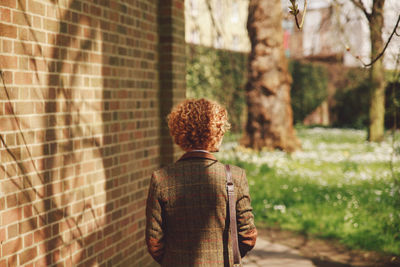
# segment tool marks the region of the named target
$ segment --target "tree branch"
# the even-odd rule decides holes
[[[368,67],[373,65],[376,61],[384,55],[385,51],[387,48],[394,34],[396,33],[397,36],[396,30],[399,25],[400,21],[400,15],[399,15],[395,26],[385,45],[383,49],[378,56],[374,59],[368,64],[364,64],[363,62],[364,67]]]
[[[222,37],[223,35],[222,30],[220,30],[216,22],[216,20],[214,16],[213,10],[210,0],[207,0],[206,2],[207,8],[209,12],[210,17],[212,22],[213,27],[217,33],[217,35],[221,36]]]
[[[298,6],[297,5],[296,0],[290,0],[290,1],[292,5],[293,6],[289,7],[290,9],[289,13],[293,15],[295,18],[296,25],[299,30],[301,30],[303,26],[304,20],[306,14],[307,8],[307,0],[304,0],[304,4],[303,11],[302,19],[300,25],[299,23],[297,15],[299,14]]]
[[[370,21],[371,13],[368,13],[366,8],[361,0],[349,0],[364,13],[368,21],[369,19]]]

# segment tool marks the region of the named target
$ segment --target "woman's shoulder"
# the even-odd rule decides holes
[[[225,165],[229,165],[230,169],[233,174],[233,172],[237,173],[241,173],[240,174],[246,171],[242,168],[238,166],[230,164],[223,164]]]
[[[183,173],[187,174],[191,172],[188,168],[194,167],[195,163],[185,162],[179,162],[179,161],[172,164],[166,165],[161,167],[154,171],[153,171],[152,175],[153,179],[157,180],[162,181],[169,177],[174,176],[178,176]],[[244,169],[238,166],[231,164],[226,164],[220,161],[216,161],[211,164],[206,166],[211,169],[205,168],[211,170],[219,169],[218,173],[224,173],[225,169],[226,169],[226,165],[229,165],[232,176],[234,180],[240,179],[241,178],[246,177]],[[201,163],[202,167],[205,163]]]

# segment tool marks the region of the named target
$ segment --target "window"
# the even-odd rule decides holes
[[[215,8],[215,12],[217,20],[221,21],[223,14],[223,9],[222,0],[217,0],[216,3]]]
[[[190,12],[191,16],[195,17],[197,16],[199,12],[198,11],[198,0],[190,0],[189,6],[190,10]]]
[[[238,35],[233,35],[232,42],[232,49],[235,50],[239,50],[239,39]]]
[[[194,44],[199,44],[200,42],[200,38],[199,31],[196,29],[192,29],[190,36],[190,42]]]
[[[237,1],[234,1],[232,5],[232,13],[231,20],[233,23],[237,23],[239,20],[239,6]]]
[[[214,45],[215,48],[223,48],[223,39],[221,35],[219,33],[215,40]]]

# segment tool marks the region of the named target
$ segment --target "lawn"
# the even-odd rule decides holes
[[[393,143],[390,135],[380,144],[366,142],[366,132],[361,130],[313,128],[298,128],[297,134],[302,144],[302,150],[291,154],[278,151],[265,151],[257,152],[241,147],[229,137],[224,143],[218,156],[221,161],[237,165],[246,169],[257,224],[269,226],[278,226],[283,229],[298,231],[308,235],[336,239],[349,247],[383,252],[400,255],[400,213],[398,189],[394,180],[400,173],[400,141]]]

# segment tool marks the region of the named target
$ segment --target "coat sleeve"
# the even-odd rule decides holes
[[[257,231],[254,222],[254,216],[252,212],[251,201],[250,197],[248,184],[245,172],[246,171],[242,170],[242,174],[239,180],[237,194],[237,201],[236,205],[237,219],[238,234],[239,248],[241,256],[244,257],[248,251],[249,251],[255,246],[257,235]]]
[[[160,200],[160,196],[156,179],[154,172],[153,174],[150,183],[146,206],[146,242],[148,250],[152,257],[159,263],[161,263],[164,253],[164,245],[163,238],[164,234],[162,225],[163,225],[161,204]]]

